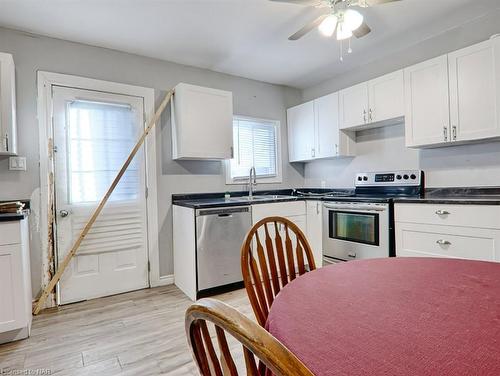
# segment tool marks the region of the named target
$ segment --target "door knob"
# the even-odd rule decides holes
[[[69,212],[65,210],[60,210],[60,216],[63,217],[67,217],[69,214]]]

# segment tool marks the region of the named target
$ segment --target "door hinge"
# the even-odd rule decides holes
[[[148,270],[149,273],[151,271],[151,267],[149,259],[147,264]]]
[[[148,198],[148,193],[149,195],[148,188],[149,187],[146,187],[145,190],[145,197]]]

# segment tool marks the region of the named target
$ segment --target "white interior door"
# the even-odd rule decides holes
[[[55,179],[57,235],[56,240],[58,263],[62,261],[125,161],[144,128],[143,98],[64,87],[53,87],[53,117],[55,156]],[[62,277],[59,286],[59,302],[62,304],[144,288],[149,285],[148,264],[146,205],[146,178],[144,153],[142,148],[132,162],[91,230],[81,245]]]

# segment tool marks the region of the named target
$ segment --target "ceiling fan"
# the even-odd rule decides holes
[[[362,14],[352,7],[366,8],[377,5],[399,1],[402,0],[271,0],[271,1],[323,8],[328,8],[327,12],[321,15],[311,22],[307,24],[295,33],[291,35],[288,39],[293,41],[299,39],[317,27],[321,34],[331,38],[336,32],[336,40],[342,41],[348,38],[349,42],[348,54],[352,52],[350,45],[350,38],[353,36],[360,38],[371,32],[371,29],[366,23]],[[340,59],[343,60],[342,51],[342,45]]]

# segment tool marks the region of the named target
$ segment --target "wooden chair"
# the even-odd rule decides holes
[[[188,308],[185,318],[185,325],[187,337],[201,376],[239,376],[237,366],[231,354],[226,333],[233,337],[242,345],[246,374],[252,376],[262,376],[267,375],[271,372],[276,376],[313,376],[312,372],[294,355],[267,331],[227,304],[214,299],[202,299]],[[215,336],[211,336],[207,322],[215,325]],[[217,340],[218,354],[212,340]],[[261,361],[258,366],[255,357]]]
[[[247,234],[241,249],[241,262],[244,284],[255,315],[259,324],[265,327],[270,308],[276,296],[285,285],[296,277],[316,268],[311,248],[303,232],[291,221],[282,217],[267,217],[256,223]],[[264,235],[265,252],[261,240]]]

